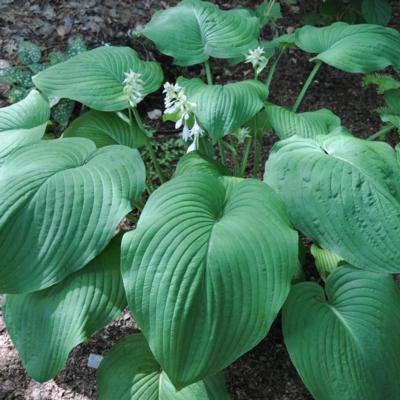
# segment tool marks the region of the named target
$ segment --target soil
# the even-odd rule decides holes
[[[128,0],[124,2],[114,0],[46,1],[0,0],[0,63],[15,63],[18,44],[21,39],[30,40],[41,46],[43,51],[64,50],[69,39],[81,35],[91,48],[105,43],[130,45],[145,57],[162,61],[166,66],[166,79],[173,81],[179,73],[166,57],[160,56],[151,45],[142,39],[132,39],[129,33],[140,28],[148,21],[155,10],[176,4],[177,0],[160,1],[156,0]],[[136,328],[128,310],[118,319],[72,351],[65,369],[57,378],[44,384],[39,384],[27,376],[4,326],[0,311],[0,399],[62,399],[87,400],[96,398],[95,370],[87,367],[89,353],[103,354],[120,338],[134,332]],[[266,338],[256,347],[238,360],[226,370],[226,380],[233,400],[307,400],[312,398],[305,388],[291,363],[284,345],[278,316]],[[379,129],[380,121],[374,110],[381,105],[381,100],[372,88],[362,88],[360,76],[347,74],[324,65],[300,109],[306,112],[327,107],[341,117],[344,124],[356,135],[366,137]],[[291,105],[312,68],[307,55],[297,50],[290,50],[283,56],[271,88],[271,100],[282,105]],[[301,16],[314,2],[300,1],[300,7],[284,7],[285,18],[280,22],[280,32],[291,31],[299,25]],[[249,70],[242,66],[232,67],[225,63],[213,61],[212,66],[217,81],[228,75],[230,80],[239,79],[249,76]],[[143,114],[156,108],[162,109],[162,96],[157,92],[142,104]],[[232,2],[214,1],[225,9],[236,5],[253,6],[259,2],[250,0],[237,0]],[[400,4],[393,0],[394,11],[393,26],[400,28]],[[266,136],[263,151],[265,156],[274,140],[274,136]],[[309,256],[306,271],[309,279],[315,279],[312,262]],[[6,105],[6,88],[3,84],[0,88],[0,106]],[[189,75],[194,76],[202,73],[200,68],[194,67],[185,72]],[[161,135],[170,135],[175,133],[164,126]],[[392,144],[399,142],[397,136],[393,134],[388,138]]]

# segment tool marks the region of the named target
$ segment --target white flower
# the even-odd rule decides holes
[[[266,66],[268,62],[268,58],[265,57],[265,52],[263,48],[259,47],[256,48],[252,50],[251,51],[250,49],[246,57],[246,63],[251,63],[257,75],[262,72],[262,71]]]
[[[240,128],[236,131],[235,135],[238,139],[239,143],[243,143],[247,137],[250,137],[250,132],[249,128],[242,128],[244,127]]]
[[[144,97],[144,83],[141,78],[142,74],[131,71],[127,72],[129,73],[125,73],[125,78],[123,82],[124,86],[123,91],[128,98],[129,103],[131,107],[136,107],[138,103],[142,101]]]

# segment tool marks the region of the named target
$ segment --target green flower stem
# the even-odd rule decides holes
[[[222,164],[225,165],[226,165],[226,155],[224,146],[224,142],[223,139],[220,139],[218,142],[218,146],[221,159]]]
[[[133,203],[133,204],[139,211],[143,211],[144,205],[143,201],[140,199],[138,199],[138,200]]]
[[[254,146],[255,150],[254,159],[253,172],[253,176],[254,178],[258,178],[261,156],[261,140],[259,140],[256,138],[255,137]]]
[[[240,177],[244,177],[245,172],[248,162],[249,153],[251,148],[252,142],[252,138],[250,137],[248,138],[247,138],[245,143],[240,167],[239,171],[239,175]]]
[[[161,170],[160,166],[158,162],[157,157],[149,138],[151,135],[149,134],[142,121],[139,113],[136,107],[134,108],[128,108],[129,112],[132,111],[134,117],[140,129],[145,132],[147,137],[145,145],[149,153],[157,175],[161,183],[165,183],[165,178]],[[130,116],[131,118],[131,113]]]
[[[370,141],[374,140],[378,138],[380,139],[384,139],[384,138],[389,132],[395,128],[394,125],[390,124],[383,126],[380,130],[373,134],[374,135],[369,136],[367,140],[371,140]]]
[[[236,175],[237,171],[238,165],[238,160],[236,148],[234,146],[227,142],[223,142],[224,145],[230,152],[232,156],[232,159],[234,167],[234,172]]]
[[[279,53],[271,67],[268,74],[267,79],[265,83],[268,93],[272,82],[277,66],[282,56],[286,49],[282,47]]]
[[[316,75],[320,68],[322,64],[322,62],[321,61],[317,61],[302,89],[299,95],[296,100],[295,104],[292,108],[292,112],[296,112],[301,104],[309,88],[314,80]]]
[[[204,65],[207,79],[207,83],[210,85],[214,84],[213,83],[213,81],[211,69],[209,61],[208,60],[204,62]]]

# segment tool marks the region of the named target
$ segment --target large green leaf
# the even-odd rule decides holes
[[[48,102],[34,89],[25,99],[8,107],[0,108],[0,164],[5,156],[15,148],[21,145],[32,142],[39,141],[42,137],[45,131],[50,114],[50,108]]]
[[[380,70],[391,65],[400,69],[400,33],[393,29],[376,25],[367,24],[349,25],[343,22],[338,22],[329,26],[320,28],[310,26],[306,26],[296,31],[295,38],[295,44],[303,50],[310,53],[317,53],[313,60],[319,60],[332,66],[347,72],[356,73],[366,73]]]
[[[73,121],[64,133],[64,137],[84,137],[94,141],[97,147],[102,147],[114,144],[121,144],[129,147],[136,148],[143,146],[146,140],[146,134],[135,124],[132,126],[126,121],[119,117],[116,113],[104,112],[93,110],[85,113]]]
[[[396,153],[388,144],[363,140],[347,135],[331,135],[319,138],[319,143],[314,140],[292,137],[275,145],[266,166],[265,180],[282,196],[294,224],[307,236],[311,238],[324,248],[338,255],[353,265],[369,270],[385,272],[400,272],[400,244],[400,170],[396,160]]]
[[[326,135],[341,125],[341,119],[328,109],[322,109],[314,112],[296,113],[290,111],[282,107],[272,104],[268,104],[265,108],[266,116],[279,138],[284,139],[294,135],[296,135],[307,138],[315,138],[319,135]]]
[[[285,342],[292,360],[304,382],[316,400],[383,400],[400,398],[400,386],[398,382],[400,374],[400,303],[399,291],[391,276],[358,270],[350,267],[342,267],[333,272],[326,281],[325,290],[317,284],[309,282],[295,285],[290,294],[283,311],[283,327]]]
[[[392,8],[390,4],[385,0],[362,0],[362,14],[367,23],[376,24],[386,26],[389,22],[391,18],[392,12]]]
[[[222,85],[208,85],[199,79],[191,79],[179,78],[178,82],[184,89],[185,93],[190,101],[196,103],[195,114],[204,128],[205,128],[214,140],[218,140],[225,135],[234,132],[242,125],[251,119],[257,112],[261,110],[268,95],[265,85],[258,81],[250,80]]]
[[[159,50],[164,54],[174,57],[176,64],[186,66],[202,63],[212,57],[226,59],[241,57],[251,48],[257,47],[260,28],[258,18],[252,16],[247,10],[241,9],[222,11],[214,4],[199,0],[183,0],[175,7],[156,12],[144,30],[144,35],[155,43]]]
[[[143,192],[145,178],[144,165],[137,151],[123,146],[114,145],[97,150],[93,142],[82,138],[69,138],[50,141],[45,141],[21,147],[9,155],[0,167],[0,187],[2,188],[0,202],[0,293],[22,293],[40,290],[59,282],[71,273],[80,269],[103,250],[112,237],[117,226],[122,219],[131,209],[132,201]]]
[[[105,357],[98,370],[97,377],[99,396],[100,400],[225,400],[229,399],[224,383],[223,373],[212,376],[177,391],[170,381],[168,377],[161,369],[151,352],[145,339],[142,334],[135,334],[124,338],[117,343]]]
[[[120,238],[115,238],[105,250],[83,269],[72,274],[60,283],[42,291],[29,294],[7,295],[4,306],[4,318],[9,333],[17,349],[25,368],[31,377],[40,382],[46,381],[57,375],[64,367],[69,353],[75,346],[89,338],[94,332],[100,329],[117,317],[126,306],[126,300],[120,272]]]
[[[231,174],[228,168],[212,159],[210,159],[196,151],[194,151],[184,155],[179,161],[175,170],[174,177],[185,175],[190,175],[195,173],[210,174],[216,177],[219,177],[225,175],[231,175]]]
[[[264,337],[288,294],[291,279],[297,264],[298,242],[296,232],[290,227],[282,202],[268,186],[256,180],[244,180],[237,178],[216,178],[209,174],[195,174],[176,177],[153,193],[145,207],[135,231],[125,235],[123,239],[122,262],[123,278],[129,305],[157,360],[175,385],[182,387],[214,374],[223,369],[255,345]]]
[[[141,78],[143,81],[144,95],[154,92],[159,88],[163,80],[163,73],[158,63],[142,61],[133,49],[126,47],[103,46],[80,54],[62,63],[56,64],[33,77],[34,84],[47,95],[76,100],[94,109],[102,111],[118,111],[128,108],[129,104],[128,97],[123,92],[125,74],[131,71],[142,74]]]

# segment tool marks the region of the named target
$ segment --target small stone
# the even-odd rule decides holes
[[[92,368],[97,369],[102,361],[103,360],[103,356],[96,354],[90,353],[88,360],[87,366],[90,368]]]
[[[64,26],[60,26],[58,27],[57,28],[57,34],[62,37],[65,36],[67,32],[66,31],[65,27]]]

